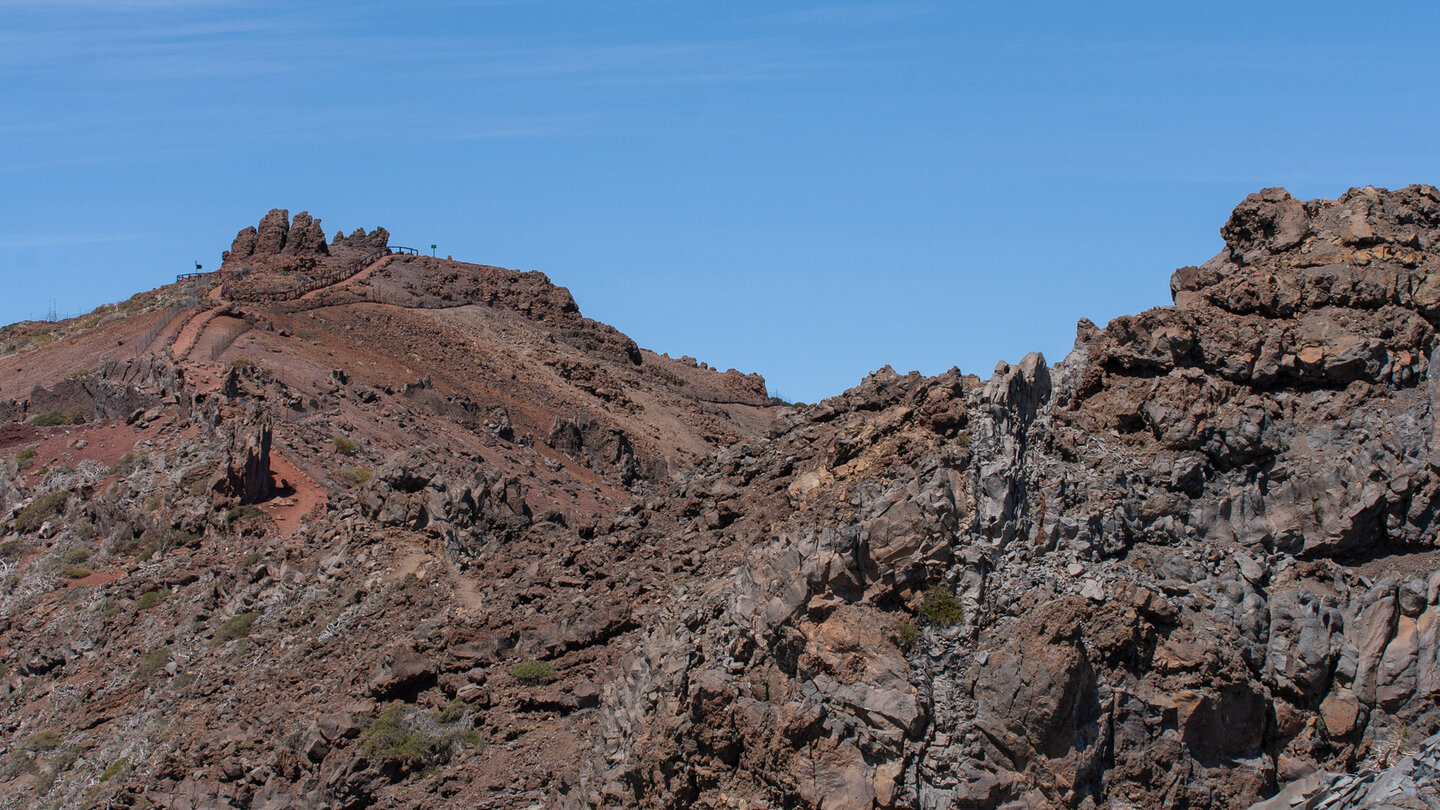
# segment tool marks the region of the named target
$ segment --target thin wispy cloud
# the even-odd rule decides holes
[[[91,234],[78,233],[74,234],[0,234],[0,249],[17,249],[60,248],[129,241],[145,238],[146,235],[136,234]]]

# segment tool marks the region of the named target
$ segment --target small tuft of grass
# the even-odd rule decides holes
[[[162,590],[152,590],[142,594],[136,599],[135,604],[137,610],[147,610],[157,606],[163,602],[167,597],[168,593]]]
[[[228,511],[225,516],[225,522],[228,524],[251,519],[265,517],[266,513],[257,506],[247,504],[235,507]]]
[[[83,579],[94,573],[90,570],[79,566],[64,566],[62,569],[62,574],[65,578],[75,580]]]
[[[105,768],[99,778],[101,782],[106,782],[118,775],[128,771],[130,767],[130,757],[127,755],[120,758]]]
[[[366,467],[346,466],[338,472],[339,479],[351,487],[360,486],[368,482],[371,478],[373,474],[372,470]]]
[[[234,640],[246,637],[250,634],[254,622],[259,616],[259,612],[252,611],[239,614],[223,622],[217,630],[212,642],[212,646],[219,646]]]
[[[354,441],[346,437],[338,435],[332,438],[332,443],[336,452],[343,456],[349,457],[354,455],[357,451],[357,446]]]
[[[894,629],[898,645],[903,650],[909,650],[918,642],[920,635],[919,627],[915,622],[907,618],[903,618],[896,622]]]
[[[547,684],[556,680],[558,676],[553,666],[548,662],[536,660],[529,660],[516,665],[512,670],[512,676],[522,684],[534,686]]]
[[[72,565],[78,565],[87,561],[91,557],[91,553],[88,549],[81,548],[74,549],[64,554],[62,559],[64,563]]]
[[[28,469],[34,464],[37,453],[37,449],[32,447],[20,450],[15,457],[18,471],[23,471]]]
[[[473,706],[458,698],[454,698],[444,707],[435,713],[434,718],[437,723],[448,725],[460,721],[466,713],[473,711]]]
[[[142,679],[150,677],[166,667],[172,659],[172,654],[169,647],[160,647],[146,654],[136,669],[134,674],[136,679]]]
[[[107,469],[107,475],[118,477],[127,477],[137,469],[144,459],[144,453],[131,450],[127,452],[118,460]]]

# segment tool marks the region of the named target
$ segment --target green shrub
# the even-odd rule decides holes
[[[335,436],[332,440],[333,445],[337,453],[344,456],[353,456],[357,451],[357,444],[352,440],[342,436]]]
[[[199,533],[187,531],[182,529],[170,529],[165,532],[163,536],[163,542],[165,546],[173,548],[186,547],[197,544],[201,537]]]
[[[228,511],[225,517],[225,521],[227,524],[254,518],[265,517],[266,513],[258,507],[253,505],[243,505],[232,508]]]
[[[58,733],[51,731],[44,731],[31,735],[22,746],[25,751],[49,751],[57,748],[64,742]]]
[[[64,566],[62,569],[62,574],[65,578],[76,580],[83,579],[91,575],[92,571],[83,567],[75,566]]]
[[[147,610],[158,605],[166,599],[168,595],[166,591],[160,590],[152,590],[142,594],[136,599],[135,604],[137,610]]]
[[[29,420],[32,425],[45,427],[62,425],[66,424],[68,420],[65,414],[58,410],[48,410],[33,417]]]
[[[16,530],[22,532],[31,532],[37,530],[45,521],[59,513],[65,505],[71,493],[67,490],[62,490],[38,497],[20,511],[16,519]]]
[[[127,452],[118,460],[108,468],[107,475],[118,477],[129,477],[145,458],[143,453],[131,450]]]
[[[461,720],[465,714],[473,711],[473,707],[468,703],[458,698],[454,698],[444,707],[435,713],[434,718],[439,724],[452,724]]]
[[[920,633],[919,628],[914,622],[907,618],[898,621],[895,626],[895,632],[898,645],[902,650],[908,650],[913,647],[919,639]]]
[[[23,471],[33,466],[38,451],[34,447],[22,449],[18,452],[15,457],[18,470]]]
[[[260,616],[258,612],[251,611],[234,616],[221,624],[212,640],[212,645],[218,646],[249,635],[254,621]]]
[[[396,704],[387,709],[369,723],[362,732],[362,749],[366,755],[381,760],[398,764],[407,770],[414,770],[447,759],[456,747],[471,747],[480,744],[480,737],[473,729],[465,728],[442,730],[438,733],[430,733],[404,716],[402,705]]]
[[[80,548],[66,553],[62,558],[64,563],[73,565],[77,565],[85,562],[91,557],[91,553],[88,549]]]
[[[531,685],[543,685],[553,682],[557,677],[556,671],[550,663],[537,660],[529,660],[516,665],[512,670],[512,676],[522,684]]]
[[[372,470],[366,467],[346,466],[339,471],[338,476],[340,480],[350,486],[359,486],[364,484],[370,480],[373,474]]]
[[[134,672],[136,679],[148,678],[161,670],[171,661],[172,655],[169,647],[160,647],[146,654]]]
[[[20,559],[30,550],[30,546],[25,542],[21,540],[13,540],[0,543],[0,559],[9,562]]]
[[[418,768],[423,766],[430,755],[434,741],[426,735],[410,729],[403,716],[400,705],[395,705],[381,713],[362,733],[364,753],[379,759],[396,762],[407,768]]]
[[[128,524],[122,524],[116,528],[114,539],[107,548],[108,553],[130,556],[141,562],[149,559],[160,547],[161,543],[153,531],[148,531],[138,537],[135,533],[134,527]]]
[[[964,608],[951,590],[943,585],[937,584],[926,592],[920,611],[920,616],[926,623],[943,628],[952,626],[964,620]]]
[[[128,770],[130,766],[130,756],[122,756],[106,768],[100,776],[100,781],[105,782]]]

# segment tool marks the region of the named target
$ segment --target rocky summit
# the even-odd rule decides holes
[[[1074,350],[1056,365],[1035,353],[980,377],[876,371],[851,390],[809,407],[771,399],[760,376],[654,353],[582,313],[569,292],[542,275],[394,251],[384,228],[326,238],[319,219],[276,209],[237,235],[220,268],[66,321],[11,324],[0,339],[0,807],[313,808],[1249,808],[1440,808],[1440,376],[1440,192],[1427,185],[1301,202],[1280,188],[1249,195],[1223,226],[1224,250],[1171,276],[1172,305],[1078,329]]]

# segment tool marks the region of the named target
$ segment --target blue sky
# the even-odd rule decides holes
[[[1188,2],[1099,3],[548,1],[295,3],[158,0],[0,0],[0,310],[0,322],[83,311],[165,282],[200,261],[212,267],[237,230],[273,207],[311,211],[332,231],[385,224],[397,244],[431,245],[460,259],[542,271],[572,291],[585,314],[619,327],[646,347],[764,374],[775,393],[810,401],[839,392],[882,364],[934,374],[954,365],[986,377],[997,361],[1040,349],[1054,363],[1071,347],[1078,317],[1097,321],[1167,303],[1169,272],[1214,255],[1227,212],[1250,191],[1281,184],[1302,198],[1338,196],[1351,186],[1440,182],[1440,94],[1433,83],[1440,42],[1440,5],[1432,3]]]

